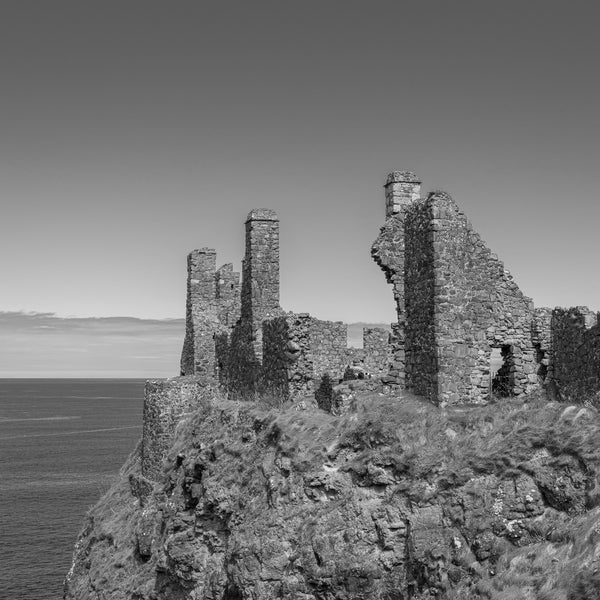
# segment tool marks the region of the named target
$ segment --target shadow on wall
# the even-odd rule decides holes
[[[251,319],[240,319],[231,330],[231,334],[226,333],[216,334],[215,339],[216,367],[220,385],[229,392],[231,399],[253,400],[258,392],[258,384],[261,365],[255,351],[254,340],[253,323]]]
[[[598,398],[598,391],[600,387],[600,324],[598,324],[598,314],[584,307],[577,307],[568,309],[555,309],[552,314],[551,329],[551,360],[549,372],[556,384],[559,392],[565,400],[581,402],[589,400],[598,406],[600,402]]]
[[[319,386],[315,392],[315,399],[319,408],[328,412],[331,412],[332,406],[334,381],[329,373],[325,373],[322,377]]]

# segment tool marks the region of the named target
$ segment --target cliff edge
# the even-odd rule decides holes
[[[552,600],[579,600],[600,598],[600,417],[596,409],[548,402],[544,397],[532,395],[489,405],[440,408],[405,394],[395,397],[366,393],[356,398],[347,415],[334,416],[316,408],[271,410],[265,405],[206,397],[181,420],[156,483],[141,476],[139,447],[124,466],[116,483],[89,513],[75,548],[73,565],[65,581],[65,600],[258,600],[280,598],[289,600],[470,598]]]

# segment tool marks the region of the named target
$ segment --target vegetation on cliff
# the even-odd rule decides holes
[[[462,406],[444,411],[409,396],[391,397],[370,394],[356,399],[349,413],[338,418],[315,408],[272,410],[259,403],[238,403],[220,399],[207,401],[181,422],[160,483],[152,484],[141,477],[135,452],[113,487],[90,512],[75,551],[73,567],[66,581],[66,599],[199,599],[230,600],[280,598],[292,600],[470,598],[552,600],[589,600],[600,597],[600,416],[594,408],[553,403],[536,396],[484,406]]]

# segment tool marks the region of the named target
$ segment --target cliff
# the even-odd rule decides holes
[[[443,409],[407,395],[392,397],[366,393],[356,397],[348,413],[337,417],[315,408],[272,410],[263,404],[206,397],[179,424],[156,484],[141,477],[139,448],[132,454],[115,484],[89,513],[75,549],[73,566],[64,585],[67,600],[209,600],[258,600],[274,598],[312,600],[461,598],[575,600],[600,598],[600,417],[596,409],[552,403],[537,395],[485,406],[460,406]]]

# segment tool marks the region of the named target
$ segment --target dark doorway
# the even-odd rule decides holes
[[[534,348],[536,352],[536,362],[538,366],[537,372],[538,380],[542,385],[545,381],[548,373],[548,359],[547,352],[541,348],[541,344],[537,343],[539,344],[534,344]]]
[[[511,345],[504,345],[500,347],[500,355],[502,362],[491,382],[491,388],[492,396],[502,398],[514,395],[514,357],[513,350]]]

